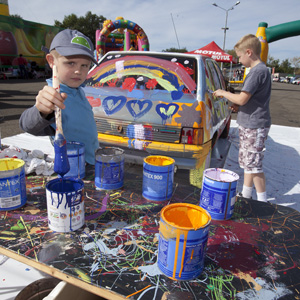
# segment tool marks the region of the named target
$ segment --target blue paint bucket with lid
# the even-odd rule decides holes
[[[155,201],[163,201],[168,200],[171,198],[173,191],[174,174],[175,160],[169,157],[163,156],[149,156],[144,159],[143,166],[143,187],[142,192],[142,196],[148,200]]]
[[[125,158],[124,152],[121,148],[113,147],[104,147],[96,150],[95,157],[96,157],[95,170],[95,185],[98,189],[109,190],[118,189],[124,186],[124,156]]]
[[[211,220],[209,213],[199,206],[186,203],[176,203],[165,206],[161,211],[160,216],[159,234],[158,257],[157,261],[159,269],[167,276],[175,280],[192,280],[200,275],[204,268],[204,262],[209,231],[209,227]]]
[[[48,224],[50,229],[57,232],[69,232],[74,231],[80,228],[84,225],[85,221],[84,200],[83,196],[84,184],[82,180],[77,178],[56,178],[56,179],[49,181],[46,185],[47,210],[48,216]]]
[[[2,158],[0,161],[0,211],[4,211],[16,209],[21,207],[25,204],[27,200],[26,189],[25,164],[24,160],[12,158]]]
[[[85,177],[85,146],[83,143],[77,142],[67,142],[67,154],[70,167],[70,168],[69,172],[64,175],[64,177],[83,178]]]
[[[229,170],[218,168],[212,168],[206,169],[203,173],[203,177],[202,188],[200,198],[200,206],[209,212],[213,220],[227,220],[231,218],[234,211],[234,207],[236,199],[236,193],[237,183],[239,179],[239,175]]]

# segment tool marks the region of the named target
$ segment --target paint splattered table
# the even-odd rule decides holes
[[[28,199],[26,205],[19,210],[0,212],[0,253],[14,258],[49,274],[108,299],[125,299],[128,295],[130,299],[270,299],[300,299],[300,226],[300,213],[290,208],[241,199],[236,203],[234,217],[228,221],[213,221],[211,225],[204,270],[197,279],[189,281],[173,281],[162,274],[157,267],[157,253],[160,211],[166,203],[153,203],[142,198],[142,168],[127,165],[123,189],[111,191],[100,191],[95,189],[93,168],[88,168],[85,180],[86,225],[75,232],[63,234],[48,230],[45,185],[49,178],[34,176],[27,176],[27,193]],[[199,204],[200,190],[189,185],[184,184],[175,175],[174,195],[170,203],[183,202]]]

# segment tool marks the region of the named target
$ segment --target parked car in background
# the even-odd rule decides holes
[[[292,83],[293,84],[295,84],[300,85],[300,78],[297,78],[293,80]]]
[[[116,146],[125,150],[125,161],[136,163],[142,163],[144,158],[149,155],[165,155],[175,159],[176,168],[190,170],[190,183],[201,188],[203,170],[210,165],[211,150],[218,138],[227,136],[229,131],[231,115],[227,99],[214,97],[211,93],[217,89],[226,89],[224,78],[218,64],[212,59],[208,57],[197,55],[176,53],[139,51],[133,52],[118,51],[106,53],[99,62],[99,66],[95,66],[89,73],[85,90],[86,95],[93,109],[98,131],[98,137],[102,146]]]
[[[279,82],[279,77],[273,77],[273,82]]]

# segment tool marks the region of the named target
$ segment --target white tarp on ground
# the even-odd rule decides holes
[[[274,204],[278,204],[290,207],[300,211],[300,128],[272,125],[266,143],[266,148],[263,166],[266,177],[267,193],[268,200]],[[238,143],[239,139],[238,134],[238,125],[236,121],[232,121],[229,137],[231,144],[229,152],[225,162],[224,168],[232,171],[238,174],[240,177],[238,184],[238,191],[242,191],[243,179],[243,169],[240,168],[238,164]],[[255,191],[252,196],[254,200],[256,198]]]

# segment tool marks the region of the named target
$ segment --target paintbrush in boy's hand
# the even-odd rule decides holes
[[[69,159],[68,161],[67,150],[67,144],[64,136],[63,133],[62,125],[61,110],[60,108],[56,107],[55,111],[56,127],[56,131],[54,141],[55,158],[54,163],[54,171],[62,177],[70,170]],[[59,81],[57,77],[57,69],[55,65],[53,67],[53,88],[58,92],[60,92],[60,85]]]

